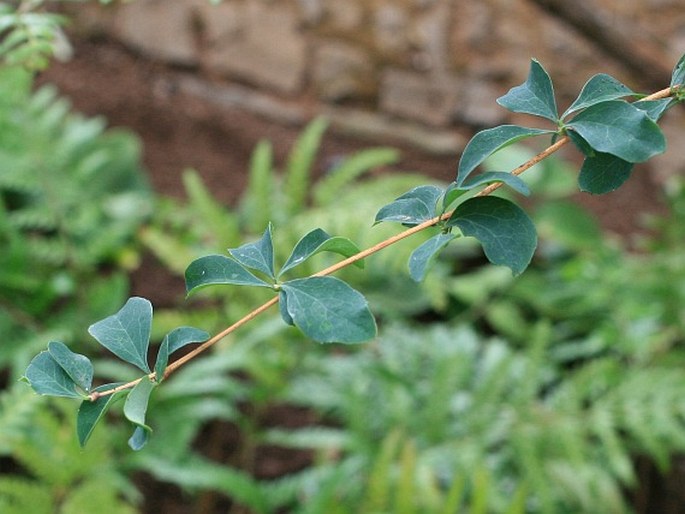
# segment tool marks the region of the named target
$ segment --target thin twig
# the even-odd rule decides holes
[[[448,219],[454,211],[450,211],[421,223],[339,262],[312,275],[314,277],[320,277],[330,275],[356,262],[372,255],[402,240]],[[202,353],[243,325],[250,321],[278,303],[279,297],[275,296],[202,344],[190,352],[169,365],[164,374],[165,378],[182,366]],[[514,169],[511,173],[518,176],[554,153],[560,149],[571,140],[565,135],[548,147],[521,165]],[[88,396],[91,401],[135,387],[143,379],[141,378],[102,392],[93,392]],[[656,100],[670,97],[674,92],[674,88],[665,88],[641,99],[638,101]],[[503,185],[502,183],[493,183],[481,191],[475,196],[480,197],[489,195]],[[146,375],[153,381],[156,377],[156,372]]]

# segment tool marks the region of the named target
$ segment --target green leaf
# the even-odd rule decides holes
[[[84,447],[91,436],[97,423],[103,418],[109,408],[121,393],[116,393],[100,397],[94,401],[84,400],[80,405],[77,416],[77,434],[80,446]],[[123,382],[111,383],[94,388],[92,392],[101,392],[109,390],[123,384]]]
[[[272,226],[270,222],[261,239],[254,243],[247,243],[237,248],[228,250],[233,258],[245,267],[262,272],[273,279],[275,278],[273,246],[272,237]]]
[[[282,289],[279,293],[279,308],[281,316],[285,323],[291,326],[296,326],[293,319],[288,312],[287,305],[287,295]]]
[[[328,251],[348,257],[354,255],[360,251],[357,245],[347,238],[337,236],[332,237],[322,229],[318,228],[311,231],[300,239],[294,248],[278,275],[279,277],[287,271],[303,263],[309,258],[314,255],[321,252]],[[362,260],[355,263],[358,267],[363,268],[364,266]]]
[[[518,275],[526,269],[531,260],[537,245],[537,237],[534,225],[526,213],[510,201],[496,197],[481,197],[470,199],[457,207],[447,223],[448,226],[457,226],[465,236],[473,236],[481,242],[486,256],[493,264],[506,266],[510,268],[514,275]]]
[[[102,320],[90,326],[88,332],[103,346],[122,359],[136,366],[146,373],[151,373],[147,362],[147,358],[153,311],[151,303],[146,299],[138,297],[131,297],[117,313]]]
[[[598,152],[593,157],[586,157],[580,171],[578,180],[581,191],[588,192],[594,194],[604,194],[615,190],[623,184],[630,176],[634,165],[632,163],[610,154]]]
[[[497,103],[509,110],[513,112],[530,114],[543,117],[556,123],[559,120],[552,82],[547,72],[540,64],[537,60],[532,58],[528,77],[525,83],[513,88],[505,95],[497,99]]]
[[[594,105],[581,112],[567,124],[568,128],[576,131],[597,151],[611,154],[633,163],[643,162],[654,156],[665,151],[665,139],[661,131],[654,121],[643,111],[625,101],[617,100],[611,100]]]
[[[137,450],[141,448],[147,440],[147,436],[152,429],[145,424],[146,414],[151,393],[155,386],[148,376],[144,376],[138,384],[131,390],[126,399],[123,411],[126,418],[138,427],[129,441],[129,445],[132,449]]]
[[[358,292],[341,280],[334,277],[312,277],[285,282],[281,287],[286,296],[285,307],[294,324],[307,336],[319,342],[359,343],[372,338],[376,335],[376,323],[368,307],[366,299]]]
[[[304,208],[310,185],[310,178],[312,166],[328,123],[324,118],[317,118],[308,125],[299,137],[289,155],[283,187],[283,196],[286,202],[286,213],[295,214]]]
[[[592,157],[597,153],[593,147],[585,140],[582,136],[573,130],[568,130],[566,134],[572,142],[581,153],[587,157]]]
[[[433,237],[426,241],[413,251],[409,259],[408,265],[411,278],[417,282],[422,281],[429,267],[432,262],[442,249],[446,247],[448,243],[458,236],[450,233],[442,233]]]
[[[635,102],[632,105],[643,111],[655,122],[659,121],[659,120],[667,110],[678,103],[674,98],[665,98],[664,99],[654,100],[646,100]]]
[[[417,225],[436,216],[436,206],[438,201],[443,194],[443,190],[436,186],[419,186],[412,189],[378,211],[374,223],[389,221],[399,222],[407,226]]]
[[[526,196],[530,195],[530,190],[528,186],[520,177],[509,172],[502,172],[493,171],[489,172],[484,172],[463,182],[460,187],[465,190],[469,190],[485,184],[498,183],[503,183],[510,187],[515,191]]]
[[[672,77],[670,87],[682,86],[685,85],[685,53],[679,60],[675,66],[672,73]]]
[[[484,161],[487,157],[503,148],[526,138],[541,135],[554,133],[554,131],[523,127],[515,125],[504,125],[496,127],[478,132],[469,142],[466,146],[462,154],[459,162],[456,182],[461,185],[475,168]]]
[[[72,352],[67,346],[60,342],[54,341],[48,344],[48,351],[51,356],[72,380],[82,389],[87,392],[89,391],[92,383],[93,375],[93,366],[90,360],[86,356]]]
[[[42,351],[33,358],[26,370],[24,377],[37,394],[73,398],[82,398],[85,396],[77,390],[77,385],[51,355],[48,351]]]
[[[562,119],[573,113],[604,101],[618,99],[623,97],[635,95],[633,91],[619,81],[607,74],[597,74],[590,78],[583,87],[579,95],[562,116]]]
[[[188,267],[185,272],[186,291],[188,296],[197,290],[204,287],[217,284],[225,284],[267,287],[272,287],[271,285],[252,274],[240,264],[234,260],[222,255],[208,255],[195,260]]]
[[[158,351],[155,366],[156,381],[159,383],[163,380],[165,371],[168,364],[168,359],[171,354],[177,350],[188,344],[204,342],[210,338],[209,334],[205,331],[191,327],[179,327],[166,334]]]
[[[137,426],[128,441],[128,445],[132,450],[137,451],[141,450],[147,443],[149,439],[150,431],[141,426]]]

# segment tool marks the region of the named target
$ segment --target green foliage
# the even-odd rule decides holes
[[[0,306],[0,331],[7,338],[0,348],[0,368],[17,363],[16,368],[24,367],[28,356],[46,344],[38,339],[65,339],[82,341],[80,328],[120,305],[127,295],[126,278],[117,270],[135,265],[136,255],[130,243],[137,228],[150,211],[151,197],[140,168],[140,152],[138,142],[129,132],[106,130],[101,119],[86,119],[70,112],[68,102],[58,98],[53,88],[46,86],[33,93],[31,76],[24,70],[3,67],[0,71],[0,230]],[[97,275],[104,265],[113,271],[107,276]]]
[[[0,454],[4,457],[11,456],[13,465],[0,476],[0,509],[3,513],[72,514],[95,511],[116,514],[137,512],[135,505],[137,499],[135,491],[125,475],[124,470],[112,457],[112,439],[103,435],[93,440],[87,452],[83,452],[73,438],[74,427],[70,410],[62,403],[50,402],[31,394],[24,387],[16,387],[3,393],[0,399],[0,421],[1,433]]]

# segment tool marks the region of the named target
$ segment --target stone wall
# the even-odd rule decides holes
[[[454,129],[486,127],[503,121],[507,115],[493,100],[524,79],[532,56],[540,60],[552,75],[563,107],[592,73],[609,72],[633,86],[644,77],[612,58],[557,17],[552,16],[530,0],[225,0],[214,6],[207,0],[139,0],[102,7],[79,8],[81,25],[91,31],[101,31],[148,56],[191,70],[196,80],[185,81],[185,87],[218,101],[251,102],[266,115],[272,114],[293,122],[321,110],[350,123],[392,132],[418,126],[430,148],[432,134],[436,134],[435,151],[453,151],[459,139]],[[685,50],[685,11],[680,0],[596,0],[603,10],[597,12],[604,24],[627,24],[634,34],[656,35],[657,58],[667,70]]]

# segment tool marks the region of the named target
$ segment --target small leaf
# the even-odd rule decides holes
[[[449,184],[449,186],[445,190],[443,194],[442,201],[443,211],[448,209],[451,204],[468,191],[468,189],[462,189],[456,181]]]
[[[615,190],[623,184],[630,176],[634,165],[631,163],[610,154],[597,152],[594,157],[586,157],[581,168],[578,180],[581,191],[588,192],[594,194],[604,194]]]
[[[287,260],[278,274],[279,278],[284,273],[293,268],[303,263],[312,256],[323,251],[328,251],[349,257],[359,252],[359,248],[349,239],[342,237],[332,237],[323,230],[318,228],[311,231],[300,239],[294,248]],[[363,269],[363,262],[359,261],[354,264]]]
[[[556,123],[558,120],[558,114],[552,82],[547,72],[536,59],[532,59],[528,77],[524,84],[514,87],[505,95],[497,99],[497,103],[509,110],[513,112],[530,114],[543,117]]]
[[[279,308],[281,316],[285,323],[291,326],[296,326],[293,319],[288,312],[287,305],[287,296],[282,289],[279,293]]]
[[[413,251],[409,259],[408,265],[411,278],[417,282],[422,281],[430,265],[440,251],[446,247],[448,243],[458,236],[450,233],[442,233],[433,237],[426,241]]]
[[[121,393],[116,393],[100,397],[94,401],[84,400],[80,405],[77,416],[77,434],[80,446],[84,447],[91,436],[96,425],[104,416],[109,408]],[[123,384],[123,382],[107,384],[94,388],[92,392],[101,392],[109,390]]]
[[[233,258],[245,267],[261,272],[273,279],[275,279],[273,246],[272,237],[272,226],[270,222],[261,239],[257,242],[245,244],[237,248],[228,250]]]
[[[141,426],[137,426],[128,441],[128,445],[132,450],[137,451],[141,450],[147,443],[149,439],[150,431]]]
[[[374,223],[379,223],[385,221],[390,221],[399,222],[407,226],[416,225],[436,217],[436,204],[444,192],[441,188],[434,186],[418,186],[399,197],[391,203],[383,207],[378,211]]]
[[[102,320],[90,326],[88,332],[103,346],[122,359],[136,366],[144,372],[149,373],[150,369],[147,361],[147,357],[152,319],[152,304],[146,299],[132,296],[117,313]]]
[[[597,151],[611,154],[633,163],[643,162],[654,156],[665,151],[665,139],[661,131],[654,121],[643,111],[624,101],[618,100],[611,100],[594,105],[581,112],[568,123],[568,128],[576,131]]]
[[[201,288],[212,285],[221,284],[243,285],[265,287],[272,287],[271,285],[260,279],[248,271],[240,264],[234,260],[222,255],[208,255],[195,260],[188,267],[185,272],[186,290],[188,296]]]
[[[526,138],[541,135],[554,133],[554,131],[523,127],[515,125],[504,125],[496,127],[478,132],[469,142],[466,146],[462,154],[459,162],[456,182],[461,185],[475,168],[485,160],[488,156],[505,147]]]
[[[24,377],[37,394],[73,398],[82,398],[85,396],[77,390],[77,385],[69,376],[48,351],[42,351],[33,358],[26,370]]]
[[[484,172],[463,182],[460,187],[466,191],[485,184],[498,183],[496,182],[503,183],[510,187],[515,191],[526,196],[530,195],[530,190],[527,184],[519,177],[509,172],[502,172],[493,171],[489,172]]]
[[[307,336],[319,342],[359,343],[376,336],[376,325],[365,298],[343,281],[334,277],[311,277],[287,282],[282,285],[282,290],[286,296],[285,306],[288,314],[295,325]]]
[[[156,381],[159,383],[164,379],[164,374],[168,363],[168,359],[171,354],[177,350],[188,344],[204,342],[210,338],[209,334],[205,331],[191,327],[179,327],[166,334],[158,351],[155,366]]]
[[[128,441],[130,447],[136,451],[142,448],[147,441],[151,428],[146,425],[145,421],[150,395],[155,386],[148,376],[144,376],[138,384],[131,390],[126,399],[123,410],[126,418],[137,426],[132,437]]]
[[[534,225],[526,213],[512,202],[501,198],[488,196],[470,199],[457,207],[447,223],[448,226],[457,226],[465,236],[473,236],[481,242],[486,256],[493,264],[506,266],[510,268],[514,275],[518,275],[526,269],[531,260],[537,245],[537,237]]]
[[[683,54],[674,68],[672,73],[672,77],[670,87],[676,87],[685,85],[685,54]]]
[[[90,360],[86,356],[72,352],[67,346],[60,342],[50,342],[48,345],[48,351],[51,356],[75,383],[82,389],[87,392],[89,391],[92,383],[93,375],[93,366]]]
[[[583,87],[579,95],[569,108],[565,112],[562,116],[562,119],[573,113],[604,101],[617,99],[629,96],[635,95],[635,93],[619,81],[607,74],[597,74],[590,78]]]
[[[646,100],[635,102],[632,105],[639,109],[644,111],[647,115],[651,119],[655,122],[659,121],[659,120],[667,110],[678,103],[674,98],[665,98],[664,99],[654,100]]]

